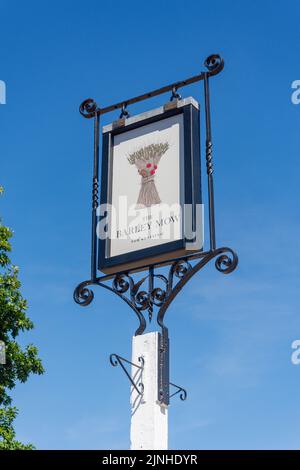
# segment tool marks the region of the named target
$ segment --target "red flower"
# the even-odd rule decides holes
[[[151,170],[150,174],[151,172],[151,175],[153,175],[155,174],[155,170]]]
[[[145,166],[148,168],[149,168],[153,165],[150,163],[149,163]]]
[[[156,170],[157,169],[157,165],[154,165],[154,169]]]

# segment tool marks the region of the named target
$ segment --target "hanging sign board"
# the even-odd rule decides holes
[[[99,239],[99,253],[98,268],[105,273],[139,269],[143,266],[161,262],[201,250],[203,245],[203,235],[200,173],[199,104],[192,98],[177,100],[157,109],[104,126],[102,132],[101,200],[98,214],[97,235]]]

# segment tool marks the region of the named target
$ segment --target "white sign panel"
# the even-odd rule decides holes
[[[111,229],[110,257],[150,247],[180,239],[182,235],[182,219],[180,201],[180,156],[183,152],[183,116],[180,114],[115,136],[112,152],[112,206],[115,212],[115,217],[112,217]]]
[[[198,251],[202,249],[202,217],[196,221],[196,215],[202,214],[198,206],[201,206],[199,121],[199,105],[193,98],[187,98],[134,117],[120,120],[103,128],[103,141],[101,187],[101,200],[97,233],[100,240],[99,253],[99,269],[108,273],[137,268],[184,255],[189,250]]]

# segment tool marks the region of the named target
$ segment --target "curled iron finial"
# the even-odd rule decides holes
[[[84,281],[76,287],[76,288],[73,295],[74,301],[81,306],[86,306],[90,304],[93,300],[94,298],[94,294],[92,290],[87,287],[87,285],[91,282],[87,281]]]
[[[166,295],[166,291],[159,287],[158,287],[154,289],[153,290],[151,293],[151,300],[153,304],[159,307],[159,306],[163,305],[165,299],[167,294]]]
[[[113,289],[117,292],[121,294],[127,292],[130,286],[130,283],[131,279],[127,276],[124,274],[116,275],[113,281]]]
[[[80,104],[79,111],[82,116],[86,118],[90,118],[94,117],[98,110],[98,108],[97,103],[92,99],[90,98],[85,100]]]
[[[114,367],[118,366],[119,362],[118,361],[115,353],[112,354],[111,353],[109,359],[112,366]]]
[[[186,274],[192,267],[188,260],[183,259],[176,262],[173,266],[173,271],[174,275],[178,278],[183,278]]]
[[[149,294],[145,291],[139,291],[134,297],[134,301],[138,309],[142,311],[147,309],[149,305]]]
[[[219,54],[213,54],[206,58],[204,65],[208,70],[209,71],[209,75],[215,75],[222,71],[224,67],[224,61]]]
[[[135,336],[142,334],[146,328],[146,321],[142,313],[145,307],[139,305],[133,293],[134,289],[134,282],[130,275],[116,275],[114,278],[111,286],[102,281],[102,278],[93,279],[87,280],[79,284],[75,289],[73,296],[75,302],[81,306],[87,306],[94,300],[94,293],[88,286],[94,285],[102,287],[117,294],[121,298],[132,308],[139,320],[139,326],[135,332]],[[128,297],[123,294],[129,293]]]
[[[182,387],[170,382],[169,385],[174,386],[172,387],[176,388],[176,391],[170,395],[170,399],[171,398],[176,395],[179,394],[181,400],[184,401],[187,399],[187,390]]]
[[[235,270],[237,266],[238,262],[238,257],[236,253],[232,250],[228,248],[227,249],[228,254],[226,253],[222,254],[218,256],[215,262],[215,266],[218,271],[223,273],[224,274],[228,274]]]

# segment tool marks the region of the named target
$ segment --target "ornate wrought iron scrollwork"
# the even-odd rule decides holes
[[[164,317],[167,309],[176,296],[187,282],[213,258],[217,257],[215,265],[219,272],[227,274],[233,271],[236,267],[238,263],[238,258],[235,252],[231,248],[223,247],[199,255],[196,263],[192,266],[191,262],[196,260],[192,254],[189,258],[182,259],[172,264],[169,273],[169,289],[168,296],[158,312],[157,317],[157,321],[163,331],[168,329],[164,323]],[[180,278],[179,280],[174,286],[174,277]]]
[[[113,290],[120,294],[124,294],[128,293],[128,299],[132,305],[140,311],[150,310],[152,315],[153,307],[161,307],[166,299],[168,287],[168,280],[163,274],[153,274],[152,287],[146,291],[145,284],[149,279],[150,273],[137,282],[134,282],[134,278],[127,273],[122,273],[115,276],[113,280]],[[153,281],[158,280],[163,282],[166,288],[158,287],[153,287]]]
[[[235,269],[238,263],[238,258],[235,252],[231,248],[223,247],[215,250],[195,255],[176,260],[170,265],[169,270],[168,277],[159,273],[155,273],[153,267],[153,280],[151,284],[151,289],[147,291],[146,283],[149,279],[150,274],[143,276],[140,280],[136,282],[130,273],[119,273],[113,276],[104,276],[96,279],[95,281],[89,280],[83,282],[77,286],[74,292],[74,298],[75,302],[82,306],[86,306],[90,304],[94,297],[94,292],[87,286],[96,285],[101,286],[115,293],[121,298],[133,309],[137,316],[140,324],[135,334],[138,335],[143,333],[146,328],[146,320],[142,312],[149,310],[152,315],[155,308],[157,311],[157,321],[162,329],[166,329],[164,322],[164,318],[167,308],[191,277],[205,266],[211,259],[216,258],[215,263],[216,269],[223,274],[229,274]],[[159,280],[162,284],[162,287],[156,284]]]

